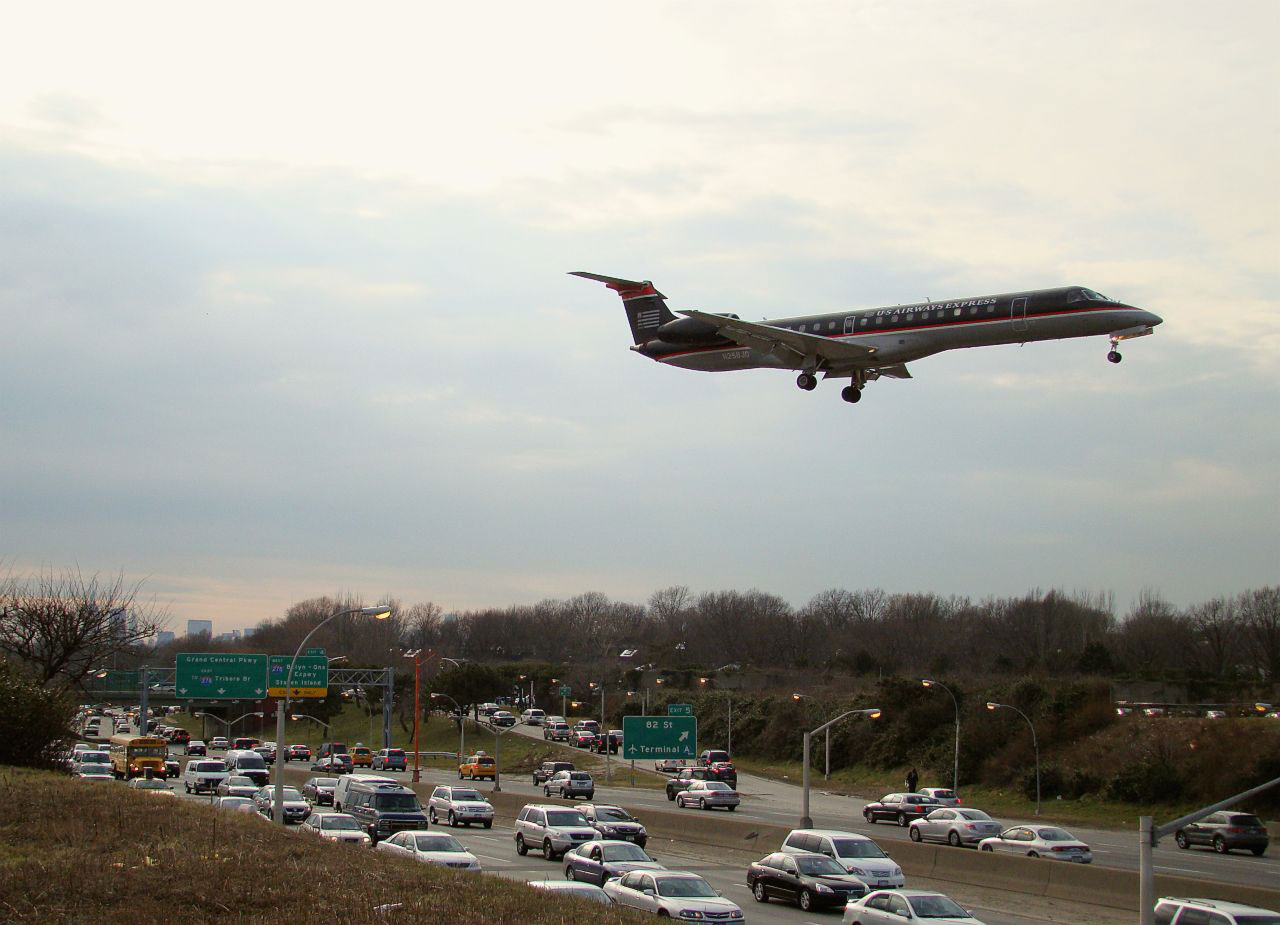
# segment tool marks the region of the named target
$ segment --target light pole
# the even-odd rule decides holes
[[[460,735],[460,740],[458,756],[460,761],[465,751],[465,713],[455,699],[448,695],[438,692],[434,692],[429,695],[429,698],[444,698],[450,701],[456,709]]]
[[[831,737],[830,728],[827,728],[825,734],[825,752],[824,775],[824,780],[829,780],[830,766],[830,751]],[[807,699],[817,701],[812,696],[794,691],[791,696],[794,701],[798,702],[802,699]]]
[[[1041,807],[1040,764],[1037,740],[1034,725],[1028,716],[1016,707],[1009,705],[991,702],[987,702],[986,707],[990,712],[1000,708],[1011,709],[1018,713],[1027,723],[1031,731],[1036,765],[1036,806],[1035,815],[1040,815]]]
[[[489,722],[489,726],[495,737],[495,773],[494,792],[501,792],[500,778],[501,774],[501,766],[500,749],[501,737],[515,728],[515,725],[501,729]]]
[[[286,680],[285,695],[283,700],[277,698],[277,745],[275,759],[275,780],[273,798],[273,811],[275,819],[281,826],[285,825],[283,806],[284,799],[283,754],[285,747],[285,715],[287,714],[292,690],[292,680],[297,659],[308,641],[322,627],[337,617],[356,614],[381,620],[390,617],[391,611],[389,606],[377,605],[369,607],[346,609],[335,612],[315,626],[303,639],[291,660]]]
[[[921,679],[922,686],[928,689],[936,687],[945,691],[951,696],[955,710],[955,743],[953,777],[953,792],[958,793],[958,768],[960,749],[960,717],[958,701],[953,692],[944,683],[929,679]]]
[[[813,828],[813,821],[810,815],[810,749],[811,735],[826,730],[833,725],[848,716],[863,715],[875,720],[881,716],[881,710],[877,707],[857,710],[848,711],[828,721],[815,729],[804,732],[803,740],[803,803],[801,827],[806,829]]]
[[[330,726],[331,725],[315,717],[304,714],[291,714],[290,719],[294,721],[305,719],[315,722],[324,728],[326,736],[329,732]],[[281,747],[279,743],[277,747]]]
[[[732,758],[732,694],[727,690],[725,691],[728,705],[728,726],[726,750]],[[707,677],[700,677],[699,683],[705,688],[709,680]],[[737,667],[732,665],[727,665],[717,669],[719,672],[722,668],[733,667]]]
[[[589,687],[593,689],[593,693],[598,693],[601,698],[601,718],[600,723],[601,733],[604,737],[606,765],[606,779],[611,783],[611,738],[605,722],[606,701],[605,688],[603,683],[597,686],[595,682],[589,682]]]
[[[415,649],[403,654],[403,657],[414,659],[415,672],[414,697],[414,725],[413,730],[414,752],[414,765],[412,781],[416,783],[420,782],[419,747],[420,697],[420,669],[423,659],[423,649]],[[426,659],[430,659],[433,653],[432,649],[427,651]]]

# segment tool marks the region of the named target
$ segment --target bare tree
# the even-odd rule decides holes
[[[1238,599],[1238,606],[1258,673],[1274,684],[1280,677],[1280,585],[1243,592]]]
[[[168,619],[151,604],[137,601],[142,582],[127,585],[122,574],[106,582],[96,574],[87,578],[75,570],[60,573],[42,572],[29,578],[7,577],[0,584],[0,651],[7,653],[43,684],[64,688],[77,684],[91,672],[105,666],[114,656],[130,653],[136,647],[154,637]]]
[[[1188,610],[1187,615],[1205,661],[1208,673],[1215,678],[1222,678],[1230,674],[1233,667],[1241,628],[1239,613],[1234,601],[1220,597],[1192,607]]]

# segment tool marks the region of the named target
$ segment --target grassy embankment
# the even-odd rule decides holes
[[[1199,807],[1189,804],[1141,805],[1082,798],[1076,800],[1056,799],[1043,801],[1041,819],[1068,827],[1075,825],[1104,828],[1137,830],[1139,816],[1152,814],[1158,821],[1177,818]],[[907,767],[895,772],[857,766],[833,771],[830,780],[824,780],[819,757],[819,767],[811,771],[811,786],[818,790],[847,794],[868,800],[875,800],[887,793],[904,790]],[[973,785],[960,788],[964,805],[986,810],[996,819],[1025,821],[1034,817],[1035,804],[1018,793],[985,786]],[[744,772],[796,784],[801,783],[802,763],[746,758],[735,755],[735,765]],[[949,786],[951,782],[922,779],[918,786]]]
[[[604,772],[604,757],[579,749],[511,732],[501,736],[501,773],[517,775],[528,774],[544,760],[566,760],[591,772],[599,780]],[[381,746],[381,714],[374,717],[374,736],[370,738],[368,712],[356,705],[347,705],[330,723],[330,735],[317,723],[307,720],[289,721],[287,728],[287,742],[308,744],[314,751],[322,741],[342,741],[350,747],[359,741],[376,749]],[[457,726],[440,715],[433,715],[420,731],[419,742],[422,751],[456,752],[460,746]],[[495,754],[495,736],[485,727],[479,727],[470,719],[466,724],[464,748],[469,754],[480,749]],[[184,727],[197,738],[204,734],[203,718],[186,713],[177,713],[164,720],[169,724]],[[643,770],[638,763],[634,782],[637,788],[662,789],[667,777],[651,772],[652,762],[644,762],[650,770]],[[258,736],[266,741],[275,739],[275,726],[268,716],[261,730],[247,721],[237,726],[237,734]],[[613,763],[613,786],[630,786],[630,767],[615,759]],[[412,735],[404,733],[397,722],[393,726],[393,742],[396,747],[412,749]],[[457,765],[451,758],[423,759],[423,767],[453,768]],[[209,736],[216,735],[222,724],[209,722]]]
[[[483,925],[504,921],[552,925],[567,921],[618,923],[648,921],[638,915],[565,898],[539,895],[517,881],[432,867],[362,848],[321,842],[240,814],[220,812],[199,803],[146,795],[109,783],[87,783],[60,774],[0,766],[0,920],[134,925],[139,922],[258,923],[301,925],[427,921]],[[400,904],[386,915],[375,910],[387,904]]]

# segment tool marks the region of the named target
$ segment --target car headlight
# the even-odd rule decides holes
[[[697,910],[680,910],[679,915],[682,919],[695,920],[699,920],[703,918],[702,912]]]
[[[893,869],[893,877],[899,877],[903,875],[901,868],[895,866]]]
[[[820,893],[833,893],[832,888],[824,884],[816,884],[816,891]]]

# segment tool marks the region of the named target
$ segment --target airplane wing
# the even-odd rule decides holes
[[[876,349],[831,338],[722,316],[694,310],[684,310],[679,313],[714,326],[719,334],[741,345],[767,354],[784,355],[788,354],[801,361],[807,361],[816,366],[816,359],[822,359],[834,366],[874,366]]]

